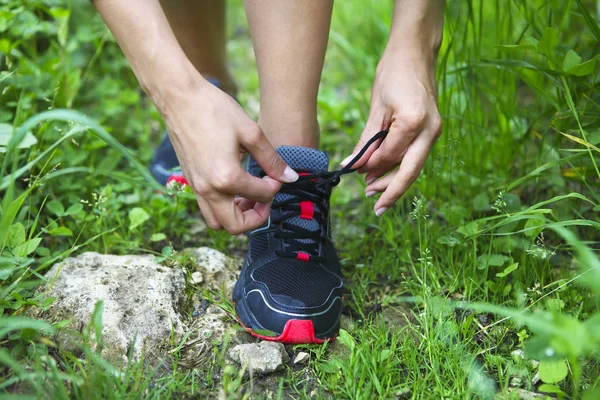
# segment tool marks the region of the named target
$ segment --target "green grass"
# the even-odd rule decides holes
[[[288,369],[267,384],[275,397],[390,398],[508,398],[511,384],[519,380],[523,389],[585,399],[600,398],[600,262],[598,258],[600,235],[600,97],[598,92],[600,33],[593,1],[475,1],[448,2],[443,42],[438,61],[439,103],[445,129],[420,178],[398,205],[379,220],[372,214],[373,200],[363,198],[363,178],[346,176],[332,197],[333,226],[347,282],[347,317],[337,343],[308,348],[312,360],[305,370]],[[57,0],[0,1],[0,135],[13,138],[1,155],[0,280],[0,392],[43,398],[202,398],[221,395],[227,398],[260,397],[258,386],[224,364],[224,347],[216,349],[208,368],[188,371],[176,368],[177,354],[169,371],[138,363],[113,367],[85,344],[83,357],[57,352],[52,337],[61,328],[22,317],[27,307],[47,307],[50,301],[34,292],[53,263],[87,250],[111,253],[153,252],[168,261],[183,247],[207,245],[229,252],[243,253],[243,243],[217,231],[195,236],[189,233],[196,207],[190,194],[162,195],[147,185],[145,167],[163,130],[159,115],[141,92],[118,47],[88,3]],[[374,71],[385,44],[391,16],[391,2],[344,1],[336,3],[319,102],[322,143],[334,166],[352,150],[366,120]],[[242,104],[255,118],[258,84],[241,1],[230,3],[230,57]],[[539,371],[542,385],[530,383]],[[18,136],[26,139],[15,149]],[[513,353],[523,349],[525,359]]]

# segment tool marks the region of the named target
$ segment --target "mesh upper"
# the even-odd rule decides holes
[[[251,259],[254,260],[264,255],[268,248],[268,236],[265,234],[257,234],[259,235],[254,235],[250,241],[249,247]]]
[[[301,302],[307,307],[315,307],[324,303],[327,299],[334,288],[341,286],[342,282],[340,278],[323,268],[312,263],[288,258],[278,258],[256,269],[253,273],[254,280],[264,283],[268,288],[271,294],[275,297],[282,295],[290,297]]]

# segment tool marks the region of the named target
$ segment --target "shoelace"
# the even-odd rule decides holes
[[[324,233],[323,227],[328,223],[327,218],[323,211],[326,207],[326,203],[333,187],[339,184],[342,175],[354,172],[358,169],[351,169],[365,153],[374,142],[385,139],[389,131],[380,131],[369,140],[360,151],[346,166],[338,170],[313,173],[299,171],[300,178],[295,182],[283,184],[280,192],[289,196],[286,200],[276,201],[272,204],[272,208],[280,208],[282,212],[279,216],[272,219],[272,223],[278,225],[278,230],[273,237],[284,240],[284,250],[276,250],[276,256],[316,262],[324,261],[324,257],[318,255],[320,245],[328,239]],[[289,220],[296,217],[311,219],[319,223],[320,229],[312,231],[290,223]],[[314,207],[315,203],[319,205],[318,209]]]

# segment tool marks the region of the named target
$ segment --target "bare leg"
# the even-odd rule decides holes
[[[226,0],[159,0],[164,12],[178,41],[188,58],[197,70],[203,75],[210,78],[215,78],[219,80],[223,90],[231,94],[235,94],[235,85],[227,68],[226,45]]]
[[[319,137],[316,101],[328,38],[333,0],[290,1],[284,0],[246,0],[245,5],[257,60],[261,91],[259,124],[273,145],[293,145],[311,147],[318,147]]]

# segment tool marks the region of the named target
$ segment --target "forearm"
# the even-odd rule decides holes
[[[197,81],[199,75],[185,55],[175,37],[160,5],[158,0],[93,0],[94,4],[116,39],[128,60],[143,90],[150,95],[156,105],[160,109],[170,93],[184,88]]]
[[[394,11],[390,35],[386,49],[387,54],[399,55],[414,58],[423,58],[427,61],[433,62],[441,44],[443,27],[445,0],[395,0]]]

